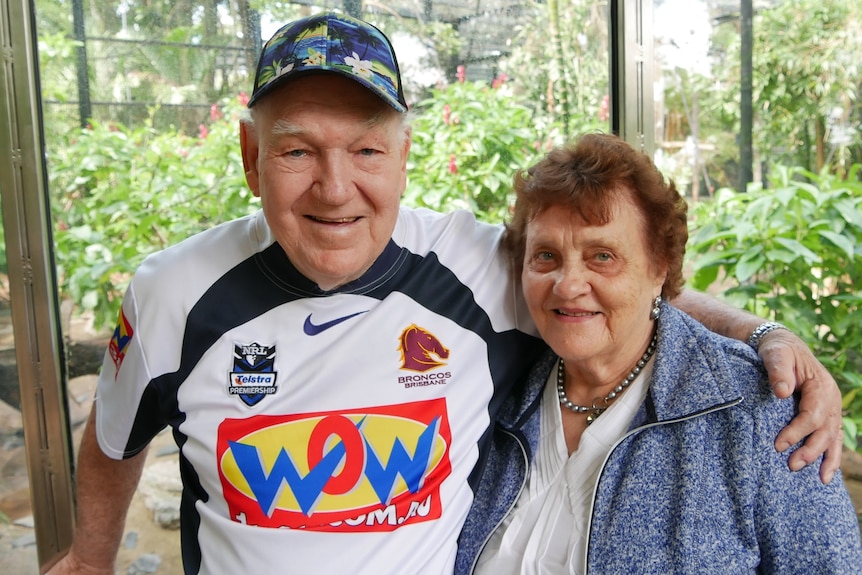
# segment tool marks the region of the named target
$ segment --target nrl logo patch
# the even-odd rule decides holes
[[[228,391],[230,395],[236,395],[249,406],[254,406],[266,396],[276,393],[277,389],[276,380],[277,374],[274,370],[275,354],[275,346],[263,346],[257,343],[247,345],[235,344],[233,363],[233,369],[229,375]]]

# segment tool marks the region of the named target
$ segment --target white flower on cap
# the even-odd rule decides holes
[[[372,78],[372,62],[368,60],[361,60],[359,56],[356,52],[352,52],[352,57],[348,56],[344,58],[345,63],[349,65],[353,68],[354,73],[367,78]]]

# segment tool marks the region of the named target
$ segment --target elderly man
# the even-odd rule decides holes
[[[490,422],[504,396],[517,385],[544,346],[536,334],[504,257],[497,252],[502,229],[476,221],[468,212],[445,214],[401,208],[398,203],[406,182],[410,132],[395,54],[385,36],[371,25],[343,16],[325,13],[286,25],[268,41],[259,60],[249,118],[240,125],[240,142],[249,187],[262,201],[262,212],[211,229],[145,260],[130,285],[100,378],[97,400],[81,446],[78,470],[78,525],[71,551],[50,573],[112,573],[128,504],[138,482],[148,441],[168,424],[178,444],[183,485],[181,538],[185,573],[451,573],[459,532],[471,503],[486,447]],[[813,433],[794,461],[800,467],[828,449],[834,454],[839,409],[835,385],[798,338],[778,328],[765,337],[761,352],[772,351],[773,373],[790,390],[795,368],[808,409],[780,438],[783,447]],[[726,323],[724,332],[746,339],[761,321],[690,293],[680,304],[712,325]],[[838,467],[827,457],[826,476]]]

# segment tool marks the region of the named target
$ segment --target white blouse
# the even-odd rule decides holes
[[[479,575],[581,575],[585,572],[586,550],[586,530],[599,471],[612,446],[624,435],[639,407],[646,397],[653,364],[652,358],[625,392],[582,433],[578,450],[569,456],[563,433],[562,420],[556,386],[557,369],[551,370],[542,398],[541,411],[541,434],[536,455],[525,486],[514,508],[490,538],[479,559],[475,573]]]

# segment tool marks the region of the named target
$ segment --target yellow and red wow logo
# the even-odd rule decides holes
[[[451,436],[444,398],[428,401],[336,412],[325,412],[278,416],[260,415],[244,419],[225,419],[219,427],[217,449],[218,465],[224,494],[232,520],[257,526],[300,528],[321,531],[391,531],[403,525],[436,519],[441,515],[440,486],[451,471],[448,453]]]

